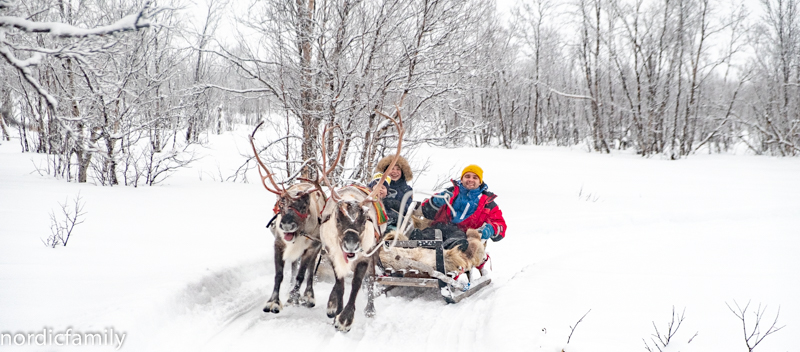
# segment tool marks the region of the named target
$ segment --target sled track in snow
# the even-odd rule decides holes
[[[424,350],[451,350],[470,351],[479,346],[482,326],[485,317],[491,313],[493,293],[499,288],[494,283],[472,297],[457,304],[447,304],[436,290],[398,289],[376,298],[377,317],[365,318],[363,311],[366,301],[365,295],[359,295],[356,305],[356,314],[352,330],[346,334],[337,332],[324,311],[332,286],[325,262],[320,266],[320,276],[315,284],[316,307],[310,308],[289,305],[285,303],[291,286],[289,282],[290,271],[286,270],[280,296],[285,306],[279,314],[264,313],[262,309],[272,290],[274,271],[271,261],[265,260],[247,263],[210,273],[199,280],[187,285],[177,298],[177,306],[181,316],[175,323],[198,325],[201,329],[191,328],[186,338],[196,342],[197,350],[212,350],[266,346],[291,346],[303,340],[303,349],[330,348],[334,350],[363,350],[368,347],[380,347],[385,351],[396,340],[398,345],[407,346],[411,337]]]
[[[310,326],[319,325],[333,331],[332,322],[326,317],[324,307],[332,287],[332,283],[316,281],[315,288],[317,307],[311,308],[287,305],[286,300],[292,287],[290,269],[286,270],[281,290],[281,297],[284,307],[280,314],[264,313],[262,310],[272,290],[274,279],[274,270],[271,260],[265,259],[245,263],[212,272],[188,284],[176,294],[170,307],[176,313],[169,321],[165,322],[164,335],[177,335],[178,339],[193,342],[194,348],[203,349],[207,346],[226,345],[229,340],[241,340],[241,336],[266,331],[278,339],[285,339],[286,331],[281,332],[281,326]],[[329,275],[322,267],[321,270],[323,280]]]
[[[254,262],[244,264],[208,274],[198,281],[189,284],[179,295],[178,301],[188,315],[212,315],[221,323],[226,324],[243,314],[259,300],[258,293],[252,287],[265,282],[268,275],[265,262]]]

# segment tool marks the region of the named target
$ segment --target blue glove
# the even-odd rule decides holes
[[[444,197],[442,197],[435,196],[430,199],[431,204],[438,208],[445,205],[446,201]],[[445,191],[438,194],[438,195],[442,196],[446,194],[447,196],[448,194],[448,199],[451,199],[453,195],[451,191]]]
[[[487,223],[483,226],[481,239],[484,240],[488,239],[494,236],[495,235],[495,231],[492,225],[491,225]]]

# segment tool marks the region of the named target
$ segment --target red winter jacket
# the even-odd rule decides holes
[[[493,241],[499,241],[505,237],[507,226],[502,214],[501,210],[494,201],[497,196],[490,192],[484,191],[480,198],[478,206],[474,213],[456,225],[465,232],[469,229],[476,229],[481,227],[485,223],[490,224],[495,229],[495,234],[492,238]],[[443,205],[434,215],[432,225],[440,223],[452,223],[452,214],[449,207]],[[422,205],[424,214],[427,213],[426,216],[435,210],[429,199],[424,201]],[[449,201],[451,205],[458,196],[459,189],[453,181],[454,186],[446,189],[454,194]]]

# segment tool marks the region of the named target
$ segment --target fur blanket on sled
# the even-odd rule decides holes
[[[473,229],[466,231],[468,245],[465,251],[458,246],[444,250],[444,254],[445,268],[446,272],[465,272],[480,264],[485,257],[485,250],[483,242],[481,240],[481,233]],[[410,269],[403,266],[400,261],[401,258],[412,260],[422,263],[434,268],[436,267],[435,250],[424,248],[401,248],[395,247],[388,250],[384,249],[380,250],[380,260],[385,268],[391,268],[395,270],[406,269]],[[399,235],[398,240],[409,240],[405,236],[394,231],[387,234],[387,240],[390,240]]]

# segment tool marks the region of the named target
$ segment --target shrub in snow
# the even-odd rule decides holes
[[[83,211],[85,204],[82,200],[80,194],[74,200],[71,207],[69,207],[69,198],[63,203],[59,203],[61,210],[60,216],[56,215],[52,210],[50,214],[51,224],[51,234],[46,240],[42,240],[45,245],[49,247],[54,248],[59,245],[66,246],[75,226],[84,222],[83,217],[87,214]]]
[[[734,301],[736,308],[736,310],[726,303],[731,311],[741,320],[742,324],[745,342],[749,352],[753,351],[757,345],[761,343],[766,337],[782,329],[784,326],[777,327],[777,323],[780,312],[780,308],[779,307],[774,320],[767,330],[762,333],[761,325],[761,321],[766,311],[766,306],[762,307],[760,303],[754,313],[754,319],[749,319],[745,316],[750,305],[750,301],[742,308]]]

